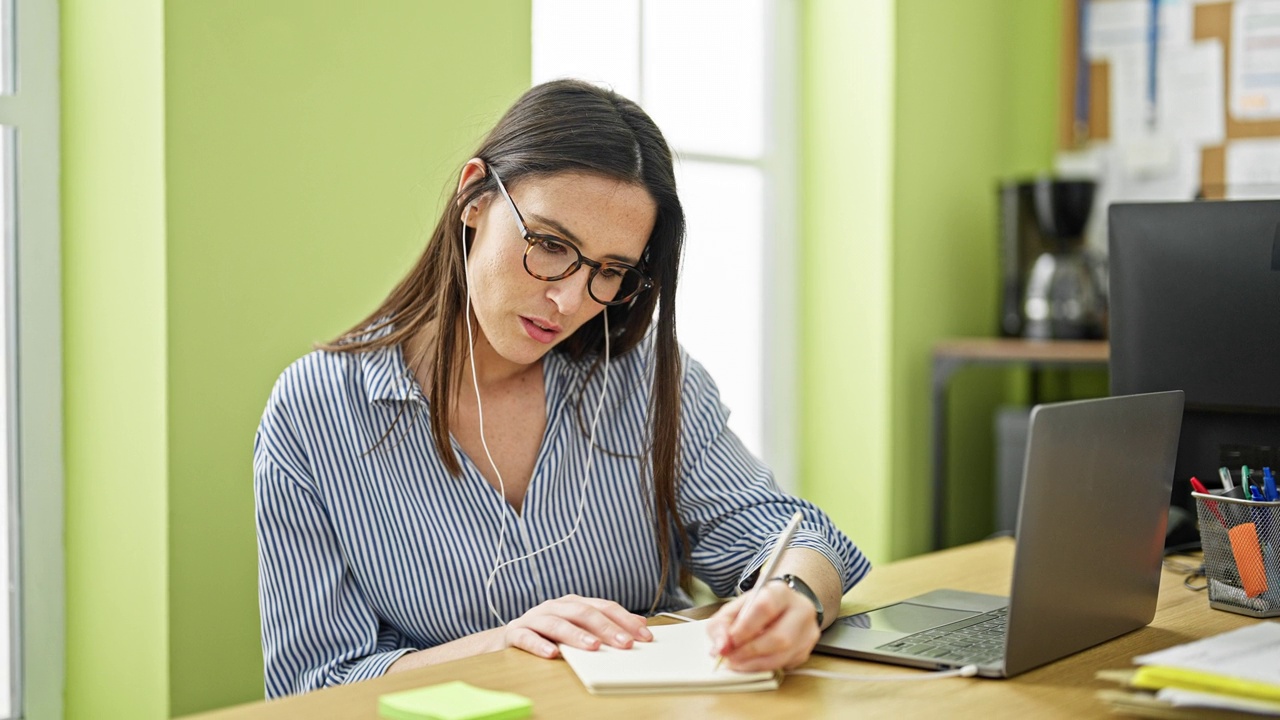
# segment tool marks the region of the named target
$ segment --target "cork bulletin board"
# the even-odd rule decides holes
[[[1084,11],[1102,18],[1107,11],[1134,9],[1136,5],[1100,7],[1107,3],[1118,3],[1126,0],[1062,0],[1064,17],[1060,71],[1061,106],[1058,133],[1060,149],[1066,150],[1115,141],[1114,85],[1117,81],[1117,70],[1109,60],[1080,53],[1082,42],[1088,42],[1079,25],[1082,1],[1091,3]],[[1239,0],[1220,2],[1200,2],[1196,0],[1173,0],[1185,4],[1179,9],[1190,22],[1189,32],[1193,42],[1215,40],[1221,44],[1222,132],[1219,141],[1199,145],[1199,192],[1205,198],[1222,198],[1228,195],[1227,150],[1231,141],[1253,139],[1280,139],[1280,112],[1262,113],[1262,118],[1238,117],[1232,101],[1232,83],[1238,81],[1238,74],[1233,77],[1232,61],[1239,62],[1239,55],[1233,51],[1233,30],[1240,27],[1238,17],[1234,22],[1236,2],[1254,2],[1258,0]],[[1249,10],[1280,11],[1280,2],[1267,4],[1265,0]],[[1252,44],[1280,42],[1280,36],[1249,37]],[[1273,194],[1280,198],[1280,186],[1276,186]],[[1280,43],[1273,48],[1280,55]]]

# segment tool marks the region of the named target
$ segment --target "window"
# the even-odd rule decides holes
[[[793,484],[796,319],[794,268],[798,251],[793,209],[793,3],[787,0],[742,0],[733,4],[711,0],[633,0],[602,3],[591,0],[533,0],[533,82],[572,76],[607,86],[641,103],[662,130],[676,155],[676,175],[689,226],[677,306],[680,342],[712,374],[731,413],[730,426],[746,446],[771,466],[785,488]]]
[[[0,464],[4,490],[0,511],[0,575],[6,582],[0,589],[0,718],[26,717],[33,707],[60,717],[64,633],[63,609],[62,397],[60,245],[60,214],[59,37],[57,0],[0,0],[0,238],[0,324],[4,340],[0,360]],[[60,668],[30,684],[24,672],[33,656],[41,669]]]

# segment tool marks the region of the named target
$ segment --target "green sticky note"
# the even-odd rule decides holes
[[[379,715],[390,720],[513,720],[529,716],[532,711],[532,703],[528,698],[512,693],[495,691],[478,688],[462,681],[454,681],[407,691],[384,695],[379,698]]]

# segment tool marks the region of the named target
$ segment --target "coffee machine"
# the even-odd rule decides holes
[[[1096,187],[1093,181],[1046,178],[1002,183],[999,189],[1001,258],[1000,331],[1003,336],[1042,339],[1091,339],[1106,337],[1106,273],[1104,260],[1085,246],[1084,233],[1092,208]]]

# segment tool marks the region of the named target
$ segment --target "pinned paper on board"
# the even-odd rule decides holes
[[[1171,136],[1203,145],[1221,145],[1225,139],[1224,54],[1222,43],[1216,39],[1208,39],[1183,48],[1172,49],[1165,53],[1159,78],[1159,127]]]
[[[1280,0],[1066,0],[1069,11],[1064,43],[1078,51],[1064,61],[1064,109],[1058,126],[1061,147],[1076,155],[1087,149],[1101,160],[1101,172],[1087,176],[1099,180],[1098,204],[1124,200],[1189,200],[1195,198],[1280,198],[1280,160],[1274,141],[1280,141]],[[1090,242],[1105,245],[1105,227],[1090,228]]]
[[[1280,0],[1235,0],[1232,21],[1231,112],[1236,118],[1250,120],[1267,120],[1280,118]]]
[[[1229,142],[1226,149],[1225,168],[1226,197],[1230,199],[1269,198],[1280,196],[1280,139],[1246,139]]]
[[[1132,48],[1146,48],[1149,36],[1150,0],[1108,0],[1104,2],[1092,2],[1089,7],[1084,50],[1089,60],[1110,60],[1116,52]],[[1193,3],[1188,0],[1161,0],[1159,14],[1158,35],[1162,48],[1190,44],[1192,37]]]

